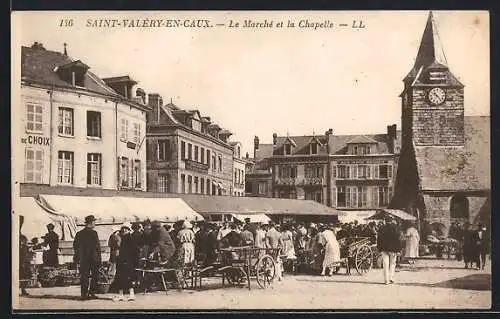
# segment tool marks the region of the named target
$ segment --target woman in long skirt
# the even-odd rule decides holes
[[[405,256],[409,261],[410,265],[413,267],[415,263],[415,259],[419,257],[419,243],[420,239],[418,231],[414,226],[415,225],[410,225],[406,231],[405,236]]]
[[[194,261],[195,255],[195,245],[194,247],[195,239],[195,235],[192,229],[192,224],[186,220],[182,226],[182,230],[180,230],[178,234],[178,238],[180,245],[179,255],[180,261],[182,265],[190,264]]]
[[[323,231],[323,238],[325,245],[325,254],[322,266],[322,270],[321,275],[324,276],[327,268],[329,269],[329,276],[332,276],[334,270],[337,266],[336,264],[340,262],[340,247],[332,227],[329,227]]]

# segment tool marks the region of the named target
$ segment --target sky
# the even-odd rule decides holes
[[[402,80],[412,67],[428,15],[427,11],[392,11],[216,12],[146,12],[15,12],[12,17],[13,27],[12,48],[19,56],[21,45],[30,46],[34,41],[41,42],[47,50],[63,51],[63,43],[67,43],[68,55],[75,59],[79,59],[91,67],[91,71],[101,77],[129,75],[148,93],[159,93],[167,104],[172,99],[175,104],[184,109],[196,109],[233,133],[232,139],[243,143],[243,151],[253,155],[253,136],[259,136],[261,143],[271,143],[273,133],[280,135],[301,135],[322,134],[330,128],[337,134],[358,134],[385,133],[387,125],[397,124],[400,129]],[[490,106],[489,95],[489,17],[487,11],[434,11],[434,17],[449,68],[465,86],[465,115],[489,115]],[[208,19],[212,24],[225,23],[225,27],[203,28],[95,28],[86,26],[87,19]],[[228,28],[229,20],[242,21],[246,19],[257,21],[294,21],[347,23],[351,25],[353,20],[363,20],[364,29],[292,28]],[[60,27],[60,19],[73,19],[73,26]]]

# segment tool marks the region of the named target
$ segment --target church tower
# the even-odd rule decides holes
[[[448,67],[445,55],[435,25],[432,12],[430,12],[413,68],[404,79],[404,90],[401,94],[402,102],[402,122],[403,144],[412,143],[416,146],[464,146],[464,87],[451,72]]]

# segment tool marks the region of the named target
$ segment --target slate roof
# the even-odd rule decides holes
[[[490,117],[484,116],[464,116],[465,134],[465,147],[428,147],[414,146],[420,183],[421,190],[468,190],[491,189],[490,135]]]
[[[59,67],[74,62],[71,58],[59,52],[38,48],[33,48],[22,46],[21,49],[21,76],[22,80],[32,81],[38,83],[48,85],[53,85],[61,87],[74,88],[72,84],[61,79],[55,71],[56,67]],[[106,95],[119,96],[113,89],[108,86],[97,76],[91,72],[87,71],[84,78],[84,87],[89,90]]]
[[[350,143],[364,143],[377,144],[378,150],[376,154],[385,154],[389,153],[388,144],[389,140],[386,134],[344,135],[339,135],[333,134],[330,143],[330,153],[338,155],[347,154],[347,145]],[[277,146],[274,154],[283,154],[283,145],[287,138],[294,141],[297,147],[292,148],[292,155],[309,155],[309,145],[314,137],[318,139],[322,144],[322,146],[318,145],[318,155],[327,155],[327,136],[323,135],[316,135],[318,136],[285,136],[277,138]],[[395,145],[401,145],[401,131],[397,131]],[[266,152],[271,152],[268,156],[272,155],[272,144],[270,144],[271,149],[266,149]],[[260,144],[259,147],[261,149],[260,154],[262,154],[262,146],[267,144]]]
[[[258,161],[267,158],[271,157],[273,154],[273,144],[259,144],[259,148],[256,150],[255,155],[255,161]]]

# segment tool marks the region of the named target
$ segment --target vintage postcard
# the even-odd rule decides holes
[[[489,309],[491,305],[491,216],[489,12],[483,11],[67,11],[12,11],[12,255],[13,309],[28,311],[136,309],[163,311],[190,310],[333,309]]]

